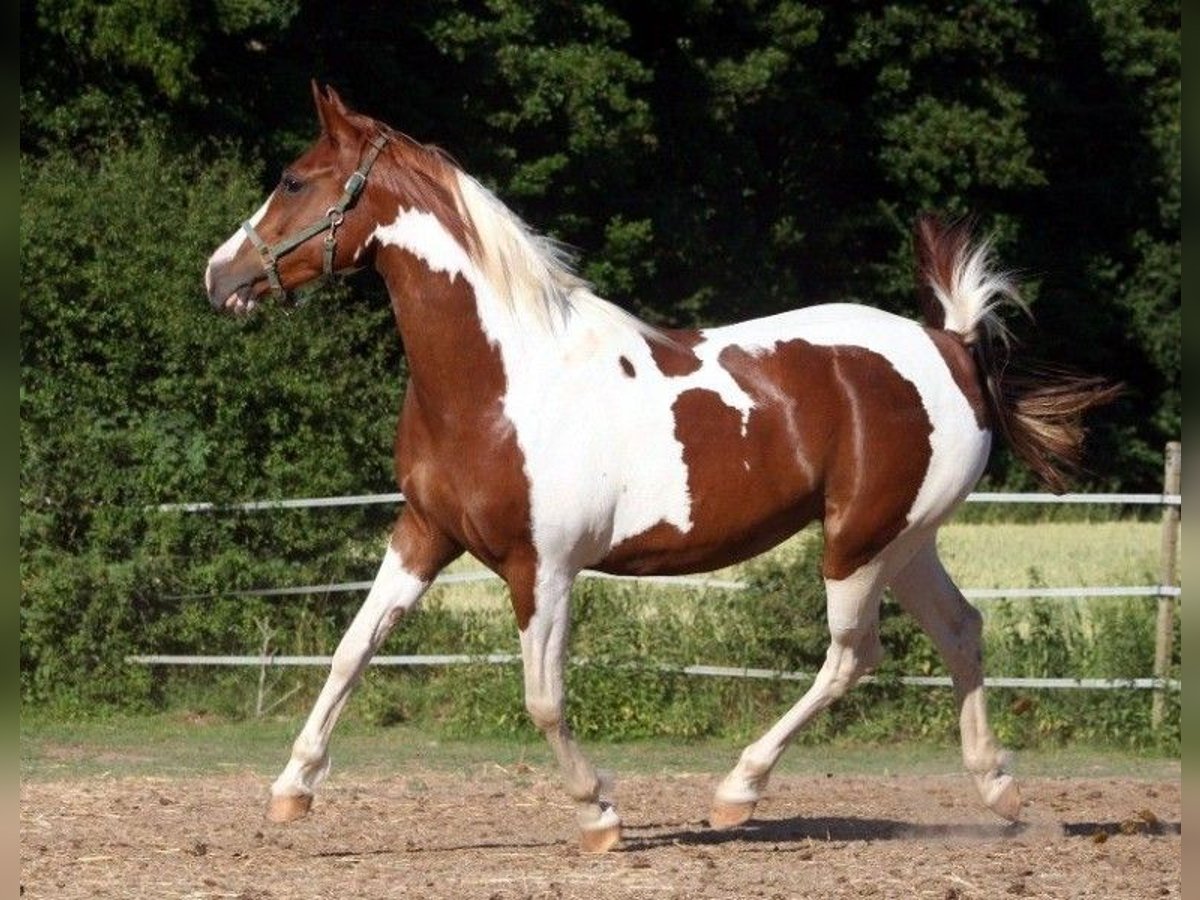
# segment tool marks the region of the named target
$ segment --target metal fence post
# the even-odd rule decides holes
[[[1163,506],[1160,551],[1160,587],[1170,587],[1176,584],[1181,507],[1168,504]],[[1165,680],[1169,674],[1173,645],[1174,606],[1175,598],[1164,593],[1158,597],[1154,674],[1156,678]],[[1163,494],[1181,494],[1181,442],[1173,441],[1166,444]],[[1165,706],[1165,690],[1161,687],[1153,693],[1152,710],[1152,724],[1155,729],[1162,726]]]

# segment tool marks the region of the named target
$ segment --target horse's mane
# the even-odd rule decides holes
[[[349,119],[367,135],[378,131],[390,139],[384,152],[394,164],[381,167],[381,181],[411,206],[434,214],[460,244],[495,293],[524,325],[559,335],[573,319],[579,318],[631,330],[654,340],[666,340],[664,333],[594,293],[590,284],[575,271],[575,255],[561,242],[537,233],[476,179],[466,173],[448,153],[433,145],[424,144],[378,121],[352,112]]]

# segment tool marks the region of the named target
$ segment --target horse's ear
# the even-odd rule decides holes
[[[327,136],[336,144],[354,132],[347,119],[348,109],[334,89],[329,86],[322,87],[313,79],[311,85],[314,101],[323,134]]]

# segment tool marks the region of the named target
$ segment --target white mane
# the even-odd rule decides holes
[[[659,330],[595,294],[588,283],[574,271],[572,254],[560,243],[535,232],[476,179],[456,169],[458,188],[465,218],[473,225],[478,244],[476,263],[496,294],[507,302],[516,317],[550,335],[559,334],[577,318],[626,328],[657,341],[665,337]]]

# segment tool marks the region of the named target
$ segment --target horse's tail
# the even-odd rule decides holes
[[[1067,489],[1069,477],[1079,471],[1084,439],[1083,415],[1091,408],[1109,402],[1122,391],[1120,386],[1103,379],[1044,369],[1009,372],[1011,337],[996,310],[1006,304],[1026,309],[1011,275],[994,268],[990,244],[986,239],[973,244],[967,222],[946,226],[933,216],[921,216],[916,224],[915,240],[918,269],[918,292],[924,319],[929,326],[958,333],[972,351],[989,406],[993,427],[1050,490],[1060,494]]]

